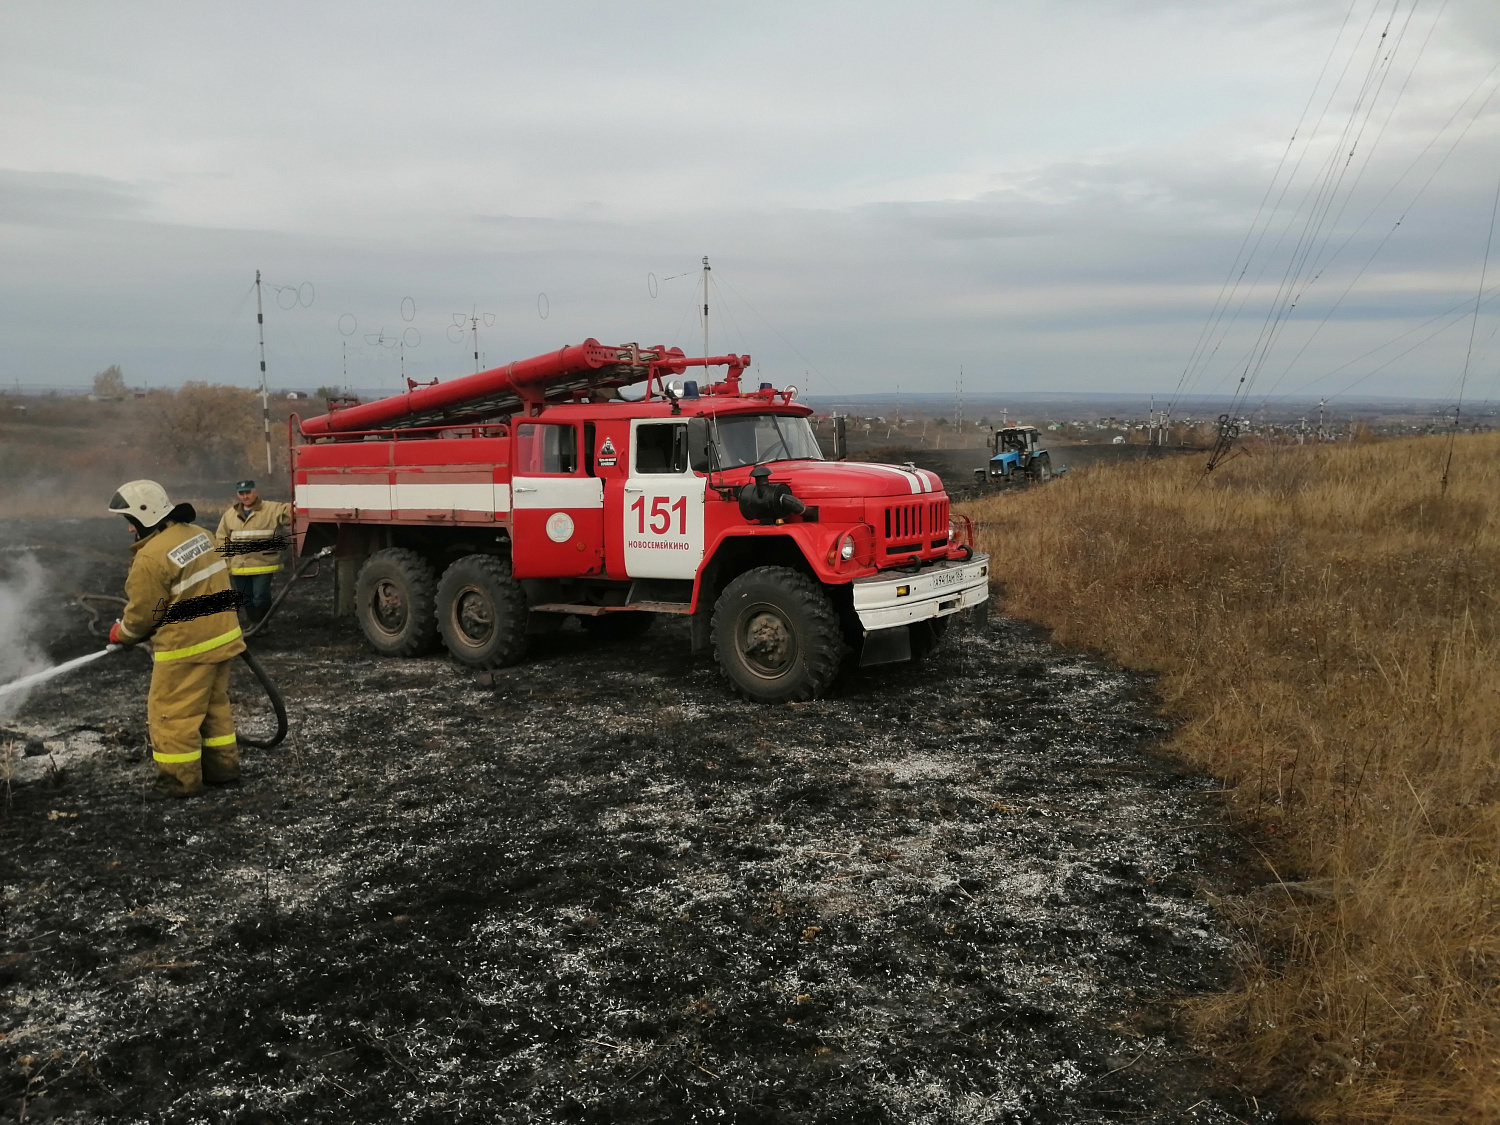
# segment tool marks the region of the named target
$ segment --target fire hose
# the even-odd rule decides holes
[[[259,749],[271,749],[279,745],[288,734],[288,717],[284,700],[278,688],[248,648],[239,654],[266,693],[277,720],[276,733],[267,740],[252,739],[241,734],[238,738],[239,744]],[[120,644],[110,644],[101,650],[78,657],[46,670],[26,676],[0,687],[0,700],[7,695],[39,684],[93,662],[97,659],[128,647]]]
[[[269,607],[262,619],[243,632],[243,636],[249,638],[264,627],[280,606],[290,591],[294,582],[299,578],[310,564],[319,561],[333,552],[333,546],[328,546],[317,552],[302,559]]]
[[[280,745],[288,733],[289,721],[284,699],[276,685],[247,646],[239,655],[264,690],[275,715],[277,724],[276,732],[267,740],[258,740],[240,735],[237,740],[241,745],[268,750]],[[0,698],[52,679],[127,647],[119,644],[110,644],[101,650],[78,657],[46,670],[26,676],[0,687]],[[328,547],[302,560],[260,621],[242,633],[247,639],[262,628],[280,606],[290,590],[293,582],[302,575],[307,566],[331,553],[332,548]],[[124,606],[125,599],[107,595],[80,593],[75,596],[92,618],[91,624],[97,625],[99,614],[87,602],[105,602]]]
[[[277,724],[277,731],[269,740],[261,741],[241,736],[237,737],[240,744],[259,749],[271,749],[279,745],[285,738],[288,732],[288,717],[284,700],[277,687],[247,647],[239,654],[265,691],[276,716]]]

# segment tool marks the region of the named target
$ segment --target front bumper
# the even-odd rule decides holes
[[[950,614],[987,601],[989,555],[976,554],[967,560],[939,562],[915,572],[896,575],[880,574],[854,580],[851,584],[854,608],[863,628],[868,632],[893,628]]]

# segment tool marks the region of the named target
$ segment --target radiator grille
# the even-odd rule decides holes
[[[885,555],[923,554],[946,547],[949,523],[949,500],[945,497],[889,505],[885,508],[882,528]]]

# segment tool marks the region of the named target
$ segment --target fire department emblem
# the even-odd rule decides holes
[[[572,536],[574,532],[574,520],[565,512],[556,512],[548,517],[545,526],[546,533],[553,542],[560,543],[567,542]]]

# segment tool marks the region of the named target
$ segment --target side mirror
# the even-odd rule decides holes
[[[708,473],[712,468],[711,437],[708,420],[701,416],[695,416],[688,419],[687,426],[687,438],[689,463],[693,472]]]

